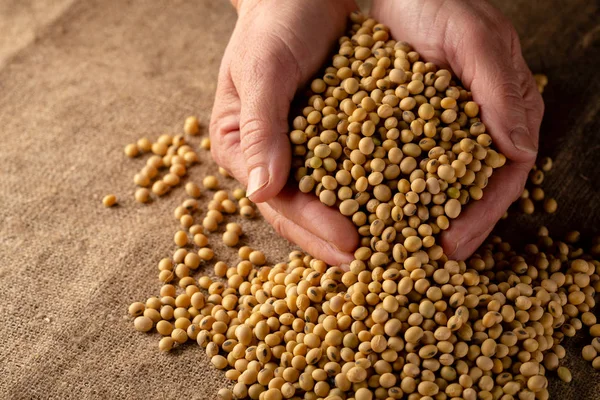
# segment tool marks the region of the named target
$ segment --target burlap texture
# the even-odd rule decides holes
[[[136,333],[125,311],[129,303],[158,293],[157,262],[173,250],[172,236],[178,226],[171,212],[185,196],[181,189],[146,207],[132,201],[132,177],[144,161],[124,159],[123,146],[144,135],[153,138],[164,132],[180,132],[184,116],[198,114],[206,124],[210,113],[220,58],[235,22],[235,15],[226,0],[179,1],[63,0],[48,2],[29,0],[0,0],[0,399],[56,398],[99,399],[214,399],[217,389],[227,384],[223,374],[213,369],[202,351],[193,343],[168,354],[158,354],[158,335]],[[598,116],[600,83],[595,75],[599,59],[598,3],[594,1],[518,1],[498,3],[515,23],[523,39],[523,48],[533,70],[547,72],[551,81],[546,96],[548,113],[544,126],[544,151],[556,159],[556,170],[549,175],[548,192],[559,198],[559,214],[551,217],[521,218],[510,229],[518,236],[532,232],[539,220],[563,232],[570,224],[590,234],[599,222],[598,204]],[[574,350],[566,361],[574,370],[574,385],[552,381],[552,392],[565,399],[600,399],[599,376]],[[270,262],[282,260],[292,247],[262,221],[242,221],[253,246],[264,250]],[[198,179],[215,167],[204,152],[202,164],[192,170],[191,179]],[[121,205],[111,210],[101,207],[101,196],[112,192],[118,195]],[[233,262],[234,251],[221,248],[218,239],[210,239],[218,254]],[[227,180],[223,185],[232,189],[236,183]]]

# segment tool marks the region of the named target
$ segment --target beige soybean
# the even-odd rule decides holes
[[[145,316],[139,316],[135,318],[134,323],[135,329],[141,332],[147,332],[151,330],[153,326],[153,321],[148,317],[144,315]]]
[[[184,125],[184,131],[186,134],[193,135],[197,135],[199,132],[199,122],[198,118],[194,116],[189,116],[191,117],[186,118]]]
[[[115,195],[109,194],[110,195],[106,195],[102,200],[103,205],[108,208],[113,206],[117,204],[117,199]]]

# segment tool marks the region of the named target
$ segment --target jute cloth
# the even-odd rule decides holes
[[[203,353],[194,342],[167,355],[157,352],[158,335],[135,332],[125,310],[130,303],[158,294],[157,261],[174,251],[172,237],[178,225],[171,212],[186,196],[180,189],[146,207],[133,202],[133,175],[145,162],[141,159],[129,160],[124,158],[123,146],[144,135],[153,139],[163,133],[181,132],[184,117],[194,114],[200,116],[206,127],[212,104],[219,62],[235,22],[235,14],[226,0],[171,1],[73,0],[0,0],[0,399],[214,399],[217,389],[228,384],[222,372],[214,370]],[[555,158],[556,169],[548,177],[547,191],[559,199],[558,215],[521,218],[506,227],[515,237],[529,235],[539,223],[547,223],[561,233],[572,225],[590,234],[598,225],[598,126],[599,88],[596,67],[599,63],[598,3],[593,1],[525,1],[497,2],[515,23],[523,39],[524,52],[534,71],[545,71],[551,78],[546,97],[548,113],[544,126],[543,150]],[[574,384],[568,385],[552,380],[551,387],[557,399],[600,399],[600,375],[581,359],[577,349],[571,351],[565,363],[573,368]],[[242,221],[252,246],[264,250],[270,263],[283,260],[292,247],[261,220]],[[206,153],[202,153],[202,164],[192,170],[190,179],[197,180],[216,169]],[[220,246],[218,236],[210,240],[220,258],[234,263],[235,252]],[[100,201],[106,193],[117,193],[120,206],[104,210]],[[223,187],[236,188],[235,182],[221,179]],[[587,339],[572,340],[575,346],[584,344]]]

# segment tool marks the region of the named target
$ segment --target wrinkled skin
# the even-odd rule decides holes
[[[288,118],[290,104],[297,90],[308,82],[330,56],[331,47],[345,31],[348,14],[357,8],[353,1],[292,0],[284,2],[273,0],[233,0],[240,15],[222,61],[210,129],[213,156],[217,163],[248,187],[248,195],[257,205],[263,215],[279,234],[297,244],[312,255],[334,265],[344,265],[353,260],[352,253],[359,241],[355,226],[335,209],[323,205],[314,194],[302,194],[295,183],[288,183],[291,158]],[[481,201],[472,202],[440,237],[446,254],[455,259],[465,259],[480,245],[509,206],[521,193],[536,157],[539,131],[543,112],[543,104],[532,75],[522,56],[518,37],[513,27],[500,12],[484,0],[426,0],[416,1],[374,0],[371,16],[389,26],[393,37],[410,43],[426,60],[453,71],[472,92],[474,99],[480,106],[481,116],[496,146],[508,159],[507,165],[495,171]]]

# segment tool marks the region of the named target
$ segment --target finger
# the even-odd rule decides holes
[[[543,107],[541,98],[535,89],[531,73],[522,56],[519,41],[515,30],[496,9],[484,1],[459,0],[411,2],[394,2],[390,0],[380,0],[378,13],[384,19],[393,21],[392,34],[416,44],[416,48],[427,60],[448,65],[472,91],[473,97],[480,107],[481,117],[499,150],[512,161],[494,174],[482,200],[469,205],[459,219],[452,221],[450,229],[441,236],[446,253],[455,258],[464,259],[479,246],[508,207],[521,193],[528,173],[535,160]],[[408,14],[416,18],[399,18]],[[429,39],[424,41],[417,35],[423,35]],[[405,13],[396,12],[400,6]]]
[[[526,93],[531,97],[535,96],[530,90],[533,77],[523,58],[518,34],[507,19],[496,9],[487,2],[461,2],[456,0],[449,3],[458,8],[469,8],[479,10],[479,16],[475,17],[465,14],[464,25],[469,33],[463,36],[453,25],[447,25],[445,34],[451,36],[450,40],[444,42],[444,51],[451,67],[472,92],[474,101],[480,105],[481,119],[485,123],[499,150],[512,160],[532,165],[537,154],[539,131],[539,124],[533,123],[525,97]]]
[[[231,79],[227,62],[225,57],[222,65],[217,86],[210,123],[211,153],[212,157],[216,163],[243,184],[245,184],[247,179],[247,174],[240,145],[239,128],[239,115],[241,108],[239,97]]]
[[[541,94],[540,94],[534,77],[521,53],[519,54],[515,61],[515,68],[525,71],[527,72],[523,74],[524,81],[522,85],[524,89],[523,97],[530,131],[535,141],[539,143],[539,133],[544,113],[545,106]]]
[[[482,119],[488,128],[499,150],[512,160],[525,163],[532,163],[535,159],[537,153],[539,132],[539,124],[533,123],[530,119],[528,105],[525,100],[526,93],[531,99],[536,96],[530,91],[533,77],[525,63],[512,61],[522,57],[518,38],[511,27],[510,32],[510,45],[499,47],[504,52],[499,54],[504,63],[499,63],[497,53],[492,55],[492,50],[486,47],[481,39],[477,40],[481,53],[481,60],[466,68],[463,75],[465,80],[472,90],[474,100],[480,105]],[[466,48],[462,47],[458,51],[467,53]]]
[[[274,34],[260,33],[260,39],[252,38],[247,43],[254,43],[244,58],[239,60],[233,70],[233,80],[240,97],[241,107],[239,126],[241,148],[246,167],[248,197],[255,202],[263,202],[275,196],[284,187],[290,169],[291,155],[289,140],[287,136],[289,107],[300,79],[299,67],[294,55],[283,41]]]
[[[255,202],[262,202],[274,197],[285,185],[289,173],[291,158],[291,150],[288,137],[288,117],[290,104],[299,85],[315,72],[329,52],[327,43],[337,37],[344,27],[346,14],[338,14],[349,7],[349,1],[323,3],[317,0],[308,0],[303,2],[266,2],[244,10],[239,32],[244,32],[244,46],[240,46],[240,54],[232,65],[232,78],[241,100],[240,130],[241,147],[247,167],[248,181],[247,191],[249,198]],[[307,28],[306,21],[318,24],[318,29]]]
[[[287,137],[287,118],[291,96],[280,99],[281,104],[277,104],[275,87],[270,87],[271,83],[267,83],[256,88],[256,93],[243,97],[240,119],[240,142],[247,173],[247,189],[248,197],[255,202],[265,201],[276,195],[284,185],[287,180],[291,163],[291,151],[289,141]]]
[[[211,130],[211,154],[214,160],[218,165],[226,170],[228,174],[244,185],[247,183],[247,176],[239,139],[239,116],[235,115],[225,115],[216,126],[214,130],[215,134],[212,134],[213,130]],[[221,139],[216,139],[217,136]]]
[[[479,0],[437,0],[417,2],[399,2],[392,0],[379,0],[374,3],[374,14],[384,23],[388,24],[395,37],[413,44],[425,59],[450,68],[472,92],[474,100],[480,105],[481,117],[499,150],[512,160],[529,163],[534,162],[537,151],[539,127],[528,114],[529,108],[538,110],[541,99],[538,94],[530,93],[532,100],[528,105],[523,97],[528,92],[531,73],[522,59],[520,43],[515,30],[502,14],[487,2]]]
[[[456,219],[451,221],[450,228],[442,233],[441,238],[443,249],[450,259],[464,260],[469,256],[480,246],[509,206],[519,197],[523,190],[529,171],[529,167],[522,163],[510,163],[494,172],[489,184],[485,189],[482,199],[468,204],[465,211]]]
[[[276,231],[282,234],[289,240],[299,245],[311,254],[328,262],[334,259],[342,263],[347,263],[353,260],[351,253],[356,247],[358,243],[358,237],[355,226],[346,218],[333,209],[324,205],[314,196],[302,193],[290,185],[285,187],[278,196],[269,201],[269,207],[278,217],[289,221],[269,219],[261,208],[268,203],[258,203],[257,205],[269,223],[275,226]],[[244,175],[244,164],[239,156],[226,164],[234,176],[239,174]],[[239,142],[227,144],[228,150],[233,153],[241,151]],[[289,224],[296,225],[291,229],[287,229]],[[312,253],[310,249],[317,249],[318,253]],[[217,148],[222,147],[222,142],[216,144]],[[223,125],[223,129],[227,129],[227,121]],[[279,228],[276,224],[286,225]],[[231,126],[235,126],[233,121]]]
[[[289,184],[275,197],[269,201],[269,205],[275,210],[282,215],[321,239],[329,243],[343,252],[349,253],[354,251],[358,244],[358,237],[357,230],[353,223],[336,209],[326,206],[315,195],[302,193],[295,187]]]
[[[310,232],[272,208],[268,203],[256,204],[266,220],[273,226],[277,233],[291,242],[298,244],[303,250],[315,257],[331,265],[336,265],[340,266],[349,264],[353,259],[352,255],[341,251],[337,248],[328,242]]]

